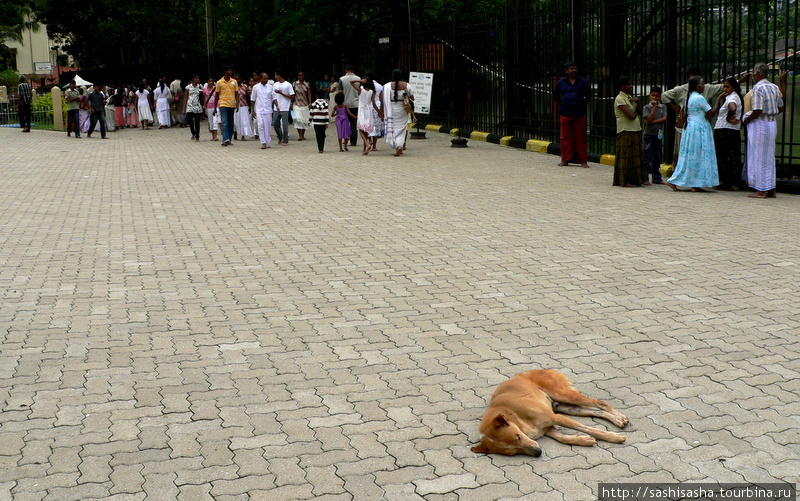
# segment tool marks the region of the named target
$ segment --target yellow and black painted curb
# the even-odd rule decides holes
[[[478,131],[454,128],[450,128],[446,126],[430,124],[425,125],[425,130],[431,132],[438,132],[448,134],[459,137],[501,145],[536,152],[556,155],[560,155],[560,144],[551,142],[533,139],[528,140],[512,136],[504,136]],[[615,155],[601,154],[589,153],[589,160],[593,162],[614,166]],[[409,130],[413,127],[409,124]]]
[[[444,133],[459,137],[496,144],[503,146],[508,146],[529,151],[552,154],[560,156],[560,144],[552,142],[532,139],[527,140],[513,136],[502,136],[485,132],[463,129],[431,124],[424,126],[426,131]],[[777,191],[800,194],[800,182],[796,181],[779,179],[777,183]],[[609,154],[599,154],[589,152],[589,161],[607,165],[614,167],[615,155]],[[416,124],[409,124],[408,129],[416,128]]]

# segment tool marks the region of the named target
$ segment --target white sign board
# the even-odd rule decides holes
[[[433,74],[431,73],[410,72],[409,77],[409,83],[414,94],[415,113],[420,114],[430,114],[432,92]]]
[[[387,37],[383,38],[379,38],[378,41],[379,44],[388,44],[390,41],[391,40]]]
[[[53,67],[52,63],[48,62],[34,62],[34,71],[39,74],[51,74]]]

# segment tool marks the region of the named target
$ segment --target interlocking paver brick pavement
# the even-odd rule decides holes
[[[600,481],[800,481],[800,348],[799,197],[781,194],[774,200],[749,200],[741,193],[675,193],[663,187],[624,189],[611,187],[611,167],[557,168],[557,158],[473,141],[468,149],[450,149],[447,135],[411,142],[405,157],[334,152],[318,155],[310,141],[262,151],[254,141],[223,149],[213,142],[192,143],[184,130],[121,131],[104,140],[69,140],[59,133],[0,129],[0,480],[0,499],[406,499],[591,499]],[[632,419],[626,442],[579,449],[543,438],[544,458],[474,455],[468,447],[478,440],[478,424],[493,388],[512,374],[535,368],[556,368],[566,373],[585,394],[609,401]]]

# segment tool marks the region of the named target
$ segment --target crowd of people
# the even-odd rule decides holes
[[[293,124],[300,142],[306,140],[305,131],[313,128],[319,153],[324,152],[326,132],[331,123],[335,124],[339,151],[347,151],[361,139],[363,156],[377,150],[378,139],[383,136],[396,157],[404,154],[408,124],[417,121],[414,112],[414,92],[398,68],[392,72],[391,80],[381,85],[371,70],[362,79],[349,64],[339,80],[326,75],[313,86],[301,71],[291,83],[281,69],[273,71],[274,81],[267,72],[254,72],[247,82],[230,67],[224,67],[222,79],[209,78],[203,85],[196,74],[185,87],[177,77],[170,83],[162,77],[153,90],[144,79],[137,85],[120,85],[115,88],[94,85],[91,93],[71,82],[65,93],[68,111],[67,135],[91,137],[96,127],[104,139],[107,132],[127,128],[148,128],[190,127],[192,141],[200,141],[200,122],[206,119],[212,142],[222,140],[222,146],[231,146],[234,140],[259,139],[262,149],[270,148],[272,126],[280,145],[289,145],[289,124]],[[752,198],[774,198],[776,194],[775,140],[777,135],[776,116],[784,111],[788,72],[783,72],[778,85],[769,82],[769,65],[760,62],[753,67],[754,87],[743,97],[740,85],[750,79],[751,72],[739,79],[727,78],[722,84],[706,84],[696,68],[687,71],[687,83],[664,92],[653,85],[643,107],[641,98],[633,96],[633,80],[624,76],[619,79],[620,90],[613,103],[617,131],[613,186],[631,187],[664,184],[679,192],[683,187],[699,193],[710,187],[721,190],[753,189]],[[559,105],[560,125],[561,167],[575,161],[588,169],[586,110],[593,93],[587,79],[578,75],[576,63],[565,64],[566,75],[554,86],[553,99]],[[672,161],[673,169],[666,180],[662,176],[663,135],[668,105],[677,115]],[[20,120],[23,132],[30,132],[31,87],[22,76],[18,87]],[[746,139],[743,163],[741,131]]]
[[[625,75],[619,79],[619,93],[613,102],[617,133],[613,185],[625,187],[647,186],[653,184],[669,185],[676,192],[688,187],[692,192],[702,192],[711,187],[724,191],[752,189],[751,198],[775,198],[776,182],[775,142],[777,133],[776,116],[783,112],[788,72],[782,72],[778,86],[768,81],[769,67],[764,62],[754,65],[752,76],[755,83],[746,95],[742,95],[741,84],[750,79],[751,73],[746,73],[741,79],[727,78],[720,84],[706,84],[696,68],[687,72],[687,83],[664,92],[657,86],[651,87],[647,100],[633,96],[633,80]],[[560,122],[561,166],[577,161],[588,168],[586,116],[587,104],[591,98],[591,87],[588,80],[578,75],[576,63],[569,63],[565,65],[566,75],[556,83],[552,97],[559,104]],[[667,105],[677,114],[671,174],[665,181],[662,176],[662,146],[664,128],[667,121]],[[742,163],[742,130],[745,137],[745,155]]]
[[[319,153],[324,153],[327,128],[332,124],[336,127],[339,152],[349,151],[349,146],[356,146],[361,136],[363,156],[377,150],[379,137],[383,137],[396,156],[402,155],[406,147],[407,125],[417,120],[414,114],[414,92],[399,69],[393,71],[390,81],[380,85],[375,74],[369,70],[363,79],[355,73],[349,64],[344,75],[337,80],[326,75],[314,85],[307,81],[305,73],[300,71],[291,83],[282,69],[274,70],[272,76],[266,72],[256,72],[246,81],[229,66],[223,67],[223,76],[218,79],[210,77],[202,84],[199,75],[194,75],[185,87],[178,77],[170,82],[163,76],[152,89],[144,79],[137,85],[120,85],[113,87],[94,85],[90,91],[71,82],[64,94],[67,105],[67,135],[79,138],[84,134],[89,138],[98,127],[102,138],[107,138],[107,132],[130,128],[152,128],[189,127],[192,141],[200,141],[201,123],[205,119],[212,141],[221,141],[221,146],[230,146],[237,140],[259,139],[262,149],[270,148],[272,128],[280,145],[289,145],[291,123],[294,127],[299,142],[307,140],[306,131],[313,128]]]

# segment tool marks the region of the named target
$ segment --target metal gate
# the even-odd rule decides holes
[[[509,2],[506,10],[484,24],[460,25],[456,19],[451,29],[413,33],[410,55],[408,43],[395,45],[395,57],[404,69],[411,69],[413,55],[416,60],[413,69],[435,73],[431,121],[466,129],[559,142],[558,113],[550,95],[555,81],[563,76],[563,64],[573,60],[592,84],[595,93],[588,112],[589,150],[598,153],[613,153],[615,132],[613,106],[618,76],[629,75],[634,79],[636,95],[645,96],[653,84],[668,89],[686,82],[685,71],[697,67],[707,82],[719,82],[728,76],[742,76],[759,61],[767,62],[774,71],[773,82],[783,69],[790,70],[786,111],[779,119],[777,149],[779,178],[800,177],[800,124],[795,55],[798,27],[798,0],[555,0],[538,2]],[[753,84],[752,79],[742,87],[745,93]],[[666,130],[671,134],[672,117]],[[665,145],[672,144],[668,135]]]

